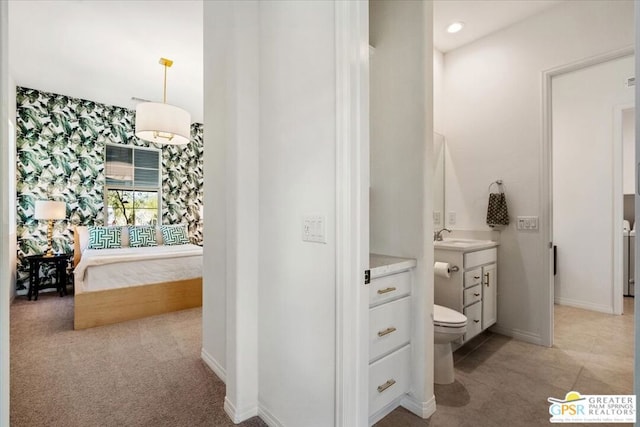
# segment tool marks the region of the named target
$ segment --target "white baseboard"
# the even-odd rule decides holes
[[[373,414],[369,416],[369,426],[372,426],[390,413],[399,406],[406,395],[404,395],[399,397],[383,407]]]
[[[532,333],[528,331],[524,331],[516,329],[510,329],[506,328],[496,325],[495,325],[490,328],[490,331],[503,335],[511,337],[526,342],[538,345],[543,345],[542,339],[540,335]]]
[[[201,348],[201,358],[210,369],[219,377],[222,382],[226,384],[226,369],[221,365],[205,350]]]
[[[284,423],[283,423],[276,417],[261,403],[259,403],[258,412],[258,416],[270,427],[284,427]]]
[[[243,411],[244,412],[239,412],[229,399],[225,395],[224,409],[227,414],[230,418],[234,424],[240,423],[250,418],[254,417],[258,415],[258,407],[249,408]]]
[[[435,413],[436,409],[436,403],[435,396],[432,396],[429,400],[425,402],[421,402],[417,400],[411,395],[406,395],[401,402],[401,406],[418,416],[424,419],[428,418]]]
[[[556,296],[553,303],[560,305],[564,305],[584,309],[588,310],[601,312],[609,314],[613,314],[614,312],[613,307],[605,305],[582,301],[569,298],[560,297]]]

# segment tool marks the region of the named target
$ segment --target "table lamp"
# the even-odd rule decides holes
[[[48,244],[48,249],[45,256],[49,257],[53,256],[52,242],[53,230],[53,221],[56,220],[65,219],[66,215],[66,206],[65,202],[45,200],[40,200],[35,202],[35,219],[42,220],[48,220],[48,230],[47,234]]]

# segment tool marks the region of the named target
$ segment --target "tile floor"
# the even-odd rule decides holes
[[[547,397],[563,398],[568,391],[574,390],[584,394],[632,394],[633,386],[634,327],[633,323],[634,298],[625,298],[624,307],[625,314],[621,316],[610,315],[564,306],[555,306],[555,340],[552,348],[538,346],[487,332],[454,353],[456,380],[452,385],[435,385],[437,412],[428,420],[422,420],[402,408],[397,409],[378,423],[377,427],[450,426],[533,426],[550,425]]]

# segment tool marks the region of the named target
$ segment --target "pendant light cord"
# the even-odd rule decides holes
[[[163,96],[163,103],[167,104],[166,103],[167,79],[167,69],[172,66],[173,62],[172,60],[165,58],[160,58],[159,63],[164,66],[164,75]]]
[[[166,91],[167,73],[167,68],[168,68],[166,64],[164,64],[164,77],[163,96],[163,103],[167,104],[166,103]]]

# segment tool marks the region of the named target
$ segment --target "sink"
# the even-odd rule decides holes
[[[495,241],[488,240],[464,239],[460,238],[445,238],[441,241],[433,241],[434,248],[439,249],[448,249],[459,250],[476,249],[492,247],[497,245]]]

